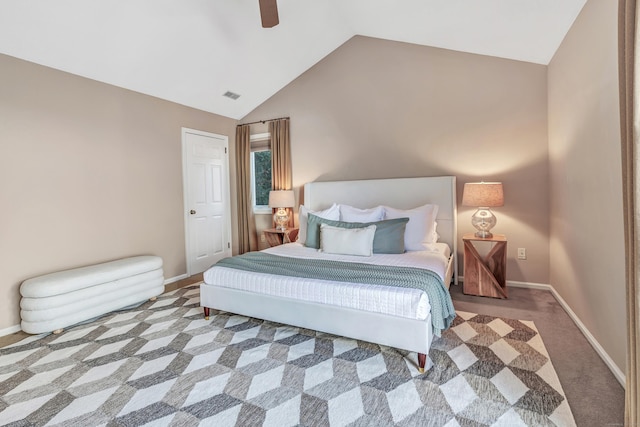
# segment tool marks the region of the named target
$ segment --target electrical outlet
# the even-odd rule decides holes
[[[524,260],[528,259],[526,257],[526,248],[518,248],[518,259]]]
[[[261,242],[266,242],[266,238],[264,234],[261,234]]]

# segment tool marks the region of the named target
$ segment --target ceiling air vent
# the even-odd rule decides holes
[[[230,91],[228,91],[222,95],[226,97],[227,97],[233,100],[237,100],[240,96],[239,94],[234,93]]]

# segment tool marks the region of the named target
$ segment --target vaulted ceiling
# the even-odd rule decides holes
[[[280,24],[270,29],[261,28],[258,0],[1,0],[0,5],[0,53],[23,59],[64,71],[239,120],[353,36],[361,35],[542,64],[548,64],[586,0],[278,0]],[[228,91],[240,94],[236,101],[222,95]]]

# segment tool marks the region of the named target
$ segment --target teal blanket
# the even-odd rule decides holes
[[[440,277],[434,272],[418,268],[386,266],[328,260],[292,258],[259,252],[249,252],[242,255],[223,259],[215,265],[218,266],[267,274],[345,282],[413,288],[421,290],[427,294],[431,308],[431,317],[434,334],[440,337],[441,331],[448,328],[455,317],[455,312],[451,298]]]

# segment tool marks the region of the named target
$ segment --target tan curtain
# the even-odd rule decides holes
[[[272,190],[290,190],[292,187],[292,168],[289,131],[289,119],[272,120],[269,124],[269,132],[271,136],[272,168]]]
[[[236,129],[236,160],[237,182],[238,224],[238,240],[239,244],[238,251],[241,254],[246,252],[258,250],[257,234],[254,217],[251,189],[251,166],[250,125],[239,125]]]
[[[627,330],[627,356],[625,398],[625,426],[640,426],[640,396],[638,392],[640,385],[639,371],[640,365],[639,340],[640,326],[640,309],[639,256],[640,240],[640,184],[638,172],[640,168],[638,152],[640,145],[640,128],[639,124],[640,100],[637,91],[640,87],[638,73],[640,69],[636,65],[640,56],[636,52],[636,46],[640,46],[638,41],[636,0],[619,0],[619,72],[621,123],[623,190],[626,266]]]
[[[292,167],[290,143],[289,123],[289,119],[280,119],[269,122],[269,132],[271,136],[272,179],[272,190],[288,190],[292,189]],[[290,217],[289,227],[293,227],[293,209],[288,209]]]

